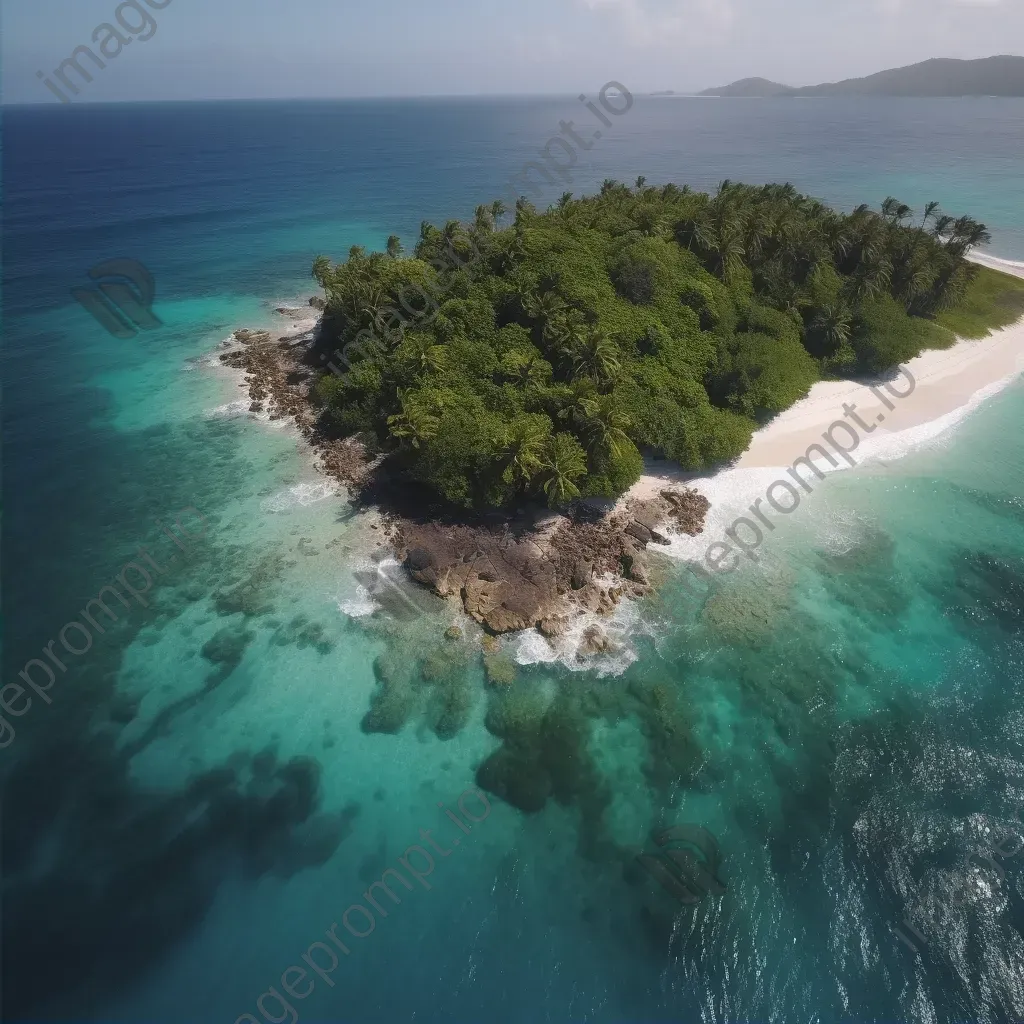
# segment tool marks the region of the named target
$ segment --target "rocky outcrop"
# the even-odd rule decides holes
[[[403,522],[397,528],[395,545],[412,578],[444,597],[459,595],[468,614],[492,632],[499,633],[530,628],[556,615],[559,610],[556,575],[552,564],[543,557],[543,551],[530,539],[518,541],[507,532],[496,532],[483,527]]]
[[[493,635],[536,627],[548,638],[566,634],[574,616],[582,613],[611,614],[623,597],[641,597],[653,584],[646,553],[649,545],[668,545],[671,530],[693,535],[701,531],[710,503],[698,492],[684,488],[667,488],[653,499],[627,501],[595,519],[596,511],[584,505],[574,515],[531,517],[526,511],[515,517],[496,513],[483,525],[415,519],[385,508],[385,531],[413,579],[443,598],[458,597],[467,613]],[[380,503],[379,495],[403,491],[401,479],[390,480],[376,453],[374,439],[328,437],[319,431],[309,393],[318,373],[305,362],[306,348],[290,337],[275,342],[267,332],[242,329],[233,334],[238,346],[219,356],[224,364],[244,370],[253,412],[267,411],[272,420],[290,415],[317,452],[321,471],[349,487],[356,501]],[[606,650],[599,635],[584,635],[584,654]],[[288,315],[303,312],[283,307],[278,311]],[[381,699],[388,705],[395,702],[385,693]]]
[[[618,649],[616,645],[598,625],[591,625],[584,631],[578,653],[582,656],[613,653]]]
[[[593,522],[580,522],[565,516],[540,528],[519,528],[512,520],[494,527],[401,522],[394,537],[396,550],[413,579],[444,597],[459,596],[467,613],[493,634],[537,627],[548,638],[566,633],[573,615],[582,612],[610,615],[624,596],[642,596],[652,584],[645,554],[647,543],[669,543],[658,529],[665,521],[699,531],[709,503],[694,491],[666,491],[657,499],[632,503]]]
[[[221,354],[220,361],[224,364],[244,371],[246,375],[252,412],[268,411],[271,420],[292,417],[300,428],[307,432],[312,430],[314,418],[308,399],[309,371],[301,370],[290,352],[292,346],[287,342],[274,342],[268,332],[243,329],[235,332],[233,338],[243,346]]]

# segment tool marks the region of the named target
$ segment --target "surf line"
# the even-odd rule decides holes
[[[338,950],[347,957],[351,952],[349,945],[337,934],[339,926],[335,921],[325,935],[332,945],[320,940],[314,941],[300,958],[330,989],[336,986],[331,976],[339,965]],[[236,1018],[234,1024],[297,1024],[299,1013],[273,985],[256,1000],[256,1006],[263,1019],[247,1012]],[[415,886],[396,868],[389,868],[361,895],[384,919],[390,915],[374,896],[374,889],[386,894],[395,906],[403,902],[390,886],[399,883],[412,892]],[[424,846],[413,844],[406,849],[399,862],[426,891],[434,887],[427,880],[436,866],[433,857]],[[376,917],[364,904],[357,902],[349,906],[342,916],[342,923],[348,934],[363,940],[375,931]],[[315,981],[304,968],[292,965],[281,974],[281,987],[288,996],[296,1000],[306,999],[315,989]],[[486,820],[491,812],[489,801],[479,789],[471,788],[463,792],[457,802],[462,815],[475,824]],[[451,840],[451,849],[446,850],[431,837],[432,829],[421,829],[418,836],[443,858],[447,858],[461,842],[457,836]],[[467,836],[472,828],[439,801],[437,806]],[[479,818],[468,810],[465,800],[471,795],[482,803],[484,812]],[[417,855],[417,868],[410,862],[413,852]],[[275,1000],[275,1007],[267,1008],[266,1000]]]
[[[736,570],[740,563],[740,551],[753,562],[760,561],[755,553],[765,539],[760,524],[770,533],[777,528],[761,508],[765,499],[759,498],[748,509],[757,520],[744,516],[737,517],[724,534],[732,543],[717,540],[706,549],[704,560],[712,572],[707,571],[699,561],[689,565],[708,587],[703,594],[695,595],[689,580],[683,580],[682,587],[692,596],[707,596],[713,573],[728,573]],[[843,403],[844,417],[836,420],[820,436],[852,469],[858,464],[851,454],[859,448],[862,439],[858,430],[847,421],[847,416],[866,434],[873,433],[886,416],[880,413],[875,424],[866,423],[857,413],[857,404]],[[812,443],[804,454],[795,459],[786,474],[808,494],[812,494],[811,473],[821,482],[826,479],[826,474],[815,462],[816,457],[825,460],[833,470],[840,468],[838,461],[822,444]],[[795,485],[780,477],[766,488],[765,498],[772,509],[783,515],[789,515],[799,507],[803,498]],[[885,391],[895,399],[908,398],[917,387],[916,379],[904,365],[898,369],[909,383],[909,390],[900,392],[891,381],[883,384]],[[890,412],[896,408],[876,385],[869,388]],[[729,566],[724,563],[734,554],[737,561]],[[839,438],[834,436],[840,427],[844,434]],[[799,473],[801,467],[806,471],[807,479]],[[741,537],[740,526],[745,529]]]

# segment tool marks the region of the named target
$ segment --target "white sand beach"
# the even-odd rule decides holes
[[[912,390],[907,378],[897,375],[892,382],[896,392],[907,394],[904,399],[876,393],[869,384],[850,381],[823,381],[814,385],[806,398],[797,403],[754,434],[750,446],[729,471],[790,467],[813,443],[821,443],[822,435],[835,421],[844,419],[844,404],[871,427],[865,447],[899,449],[898,436],[933,436],[972,406],[1000,389],[1024,371],[1024,319],[981,340],[960,340],[948,350],[929,350],[906,364],[916,383]],[[684,474],[666,464],[651,465],[626,497],[648,499],[671,482],[698,481],[694,474]],[[975,254],[976,262],[1024,278],[1024,264]]]

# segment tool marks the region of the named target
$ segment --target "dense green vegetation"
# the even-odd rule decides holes
[[[963,338],[983,338],[992,330],[1008,326],[1024,316],[1024,279],[981,267],[962,300],[953,307],[941,312],[935,320],[954,335]]]
[[[714,196],[671,185],[651,188],[641,177],[633,187],[606,180],[599,194],[577,199],[569,193],[543,214],[521,199],[508,226],[503,203],[478,208],[473,223],[423,224],[414,252],[404,257],[398,238],[389,239],[386,253],[367,253],[355,246],[341,265],[319,256],[312,271],[328,297],[318,353],[334,369],[317,384],[326,424],[345,435],[368,431],[405,461],[409,472],[454,504],[471,507],[505,506],[523,497],[546,498],[553,506],[579,496],[620,494],[641,474],[643,449],[701,470],[741,454],[756,426],[802,397],[820,376],[882,370],[948,341],[959,313],[976,325],[993,302],[991,279],[963,258],[971,247],[989,239],[985,227],[970,219],[941,216],[935,203],[920,214],[889,198],[878,213],[864,206],[845,216],[783,184],[754,187],[725,182]]]

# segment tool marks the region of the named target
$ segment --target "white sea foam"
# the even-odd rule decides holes
[[[297,507],[307,507],[328,499],[340,492],[340,486],[334,481],[325,480],[316,482],[303,482],[288,488],[264,500],[261,504],[262,510],[273,513],[286,512]]]
[[[726,469],[710,477],[694,479],[687,484],[705,495],[711,504],[703,533],[696,536],[670,535],[670,545],[660,549],[669,556],[684,561],[703,561],[709,546],[719,541],[727,541],[725,530],[731,528],[739,516],[751,517],[750,506],[759,498],[763,499],[770,485],[780,479],[790,481],[789,466]],[[890,433],[881,431],[862,439],[860,445],[850,454],[856,463],[853,467],[835,452],[836,465],[817,459],[813,460],[822,473],[828,475],[875,464],[886,466],[931,444],[945,442],[953,429],[967,418],[983,403],[1009,386],[1018,376],[1013,374],[976,391],[965,404],[943,416],[901,431]],[[803,455],[803,451],[793,448],[793,460]],[[816,490],[823,482],[810,478]]]
[[[982,404],[1012,384],[1019,374],[1013,373],[984,387],[974,393],[966,403],[946,414],[935,419],[895,433],[872,436],[862,441],[857,453],[860,462],[885,462],[902,458],[929,443],[943,438]],[[839,468],[847,468],[844,462]]]
[[[233,418],[250,415],[249,411],[250,399],[240,399],[216,407],[207,411],[206,416],[211,419]]]
[[[217,352],[213,352],[190,358],[183,363],[182,368],[184,372],[191,372],[206,368],[212,368],[220,366],[219,356]]]
[[[658,638],[657,624],[642,617],[639,603],[631,600],[622,600],[610,617],[587,612],[574,617],[567,632],[561,636],[547,639],[533,628],[510,635],[509,640],[513,645],[513,656],[519,665],[551,664],[557,662],[570,671],[594,673],[600,677],[619,676],[639,657],[632,642],[636,637],[644,635]],[[586,656],[578,655],[585,631],[596,624],[617,648],[613,652]]]
[[[985,252],[974,251],[970,256],[974,261],[988,265],[991,265],[998,269],[1004,269],[1011,273],[1015,273],[1019,274],[1024,272],[1024,261],[1011,260],[998,257]]]
[[[356,591],[347,597],[337,599],[337,608],[346,616],[352,618],[362,618],[373,614],[379,607],[373,599],[368,589],[361,584],[357,584]]]
[[[405,619],[424,611],[417,600],[420,588],[406,577],[402,564],[397,558],[378,550],[372,556],[360,558],[348,564],[353,578],[347,588],[335,598],[337,606],[342,613],[351,618],[361,618],[381,611]]]

